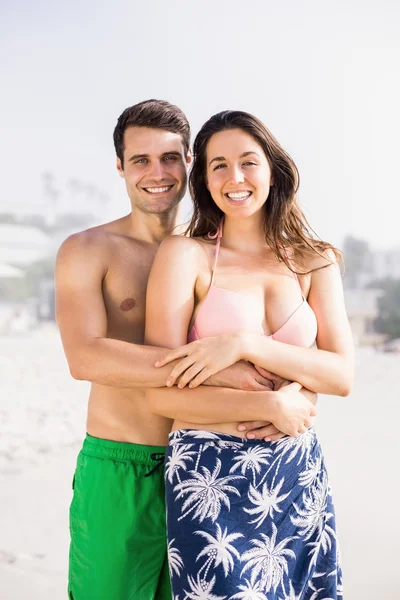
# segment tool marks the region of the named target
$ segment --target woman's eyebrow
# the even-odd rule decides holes
[[[245,152],[240,155],[240,158],[243,158],[249,155],[254,154],[257,156],[259,156],[257,152],[253,151],[248,151],[246,152]],[[226,160],[225,157],[221,156],[220,157],[216,157],[212,159],[209,163],[210,166],[212,162],[217,161],[221,161]]]

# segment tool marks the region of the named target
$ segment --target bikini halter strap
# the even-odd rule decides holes
[[[216,239],[215,251],[214,262],[212,270],[212,276],[210,285],[210,289],[213,284],[215,275],[215,273],[218,259],[220,248],[220,244],[223,233],[223,224],[221,220],[221,223],[216,233],[214,234],[208,234],[208,239]]]
[[[301,295],[303,300],[305,300],[305,299],[297,272],[295,271],[293,267],[292,262],[284,245],[280,245],[281,248],[285,256],[285,257],[292,268],[293,269],[292,273],[298,284]]]

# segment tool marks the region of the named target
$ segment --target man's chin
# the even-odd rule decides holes
[[[155,202],[148,202],[144,203],[143,207],[143,211],[150,214],[162,214],[167,213],[171,211],[179,205],[180,199],[166,200],[161,200],[161,199]]]

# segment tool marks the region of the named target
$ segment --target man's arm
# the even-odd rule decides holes
[[[157,347],[134,344],[125,341],[107,338],[107,318],[102,291],[102,285],[108,269],[107,249],[104,245],[104,239],[90,232],[84,232],[70,237],[63,243],[58,253],[56,267],[56,305],[57,321],[71,374],[76,379],[122,388],[164,386],[170,370],[170,365],[160,369],[155,369],[154,364],[163,354],[163,350]],[[268,380],[248,363],[242,361],[209,379],[208,385],[223,386],[248,390],[265,390],[270,388]]]
[[[153,365],[160,355],[160,348],[151,347],[107,338],[107,318],[102,291],[102,284],[108,268],[107,249],[99,235],[86,232],[70,237],[63,243],[58,253],[56,265],[56,314],[64,349],[71,373],[74,378],[110,386],[128,388],[132,387],[163,386],[170,370],[169,366],[161,369],[161,374]]]

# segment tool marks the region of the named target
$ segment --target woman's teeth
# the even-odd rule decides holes
[[[242,191],[244,192],[228,193],[227,196],[232,200],[234,200],[238,201],[243,200],[247,198],[251,195],[251,192],[247,191]]]

